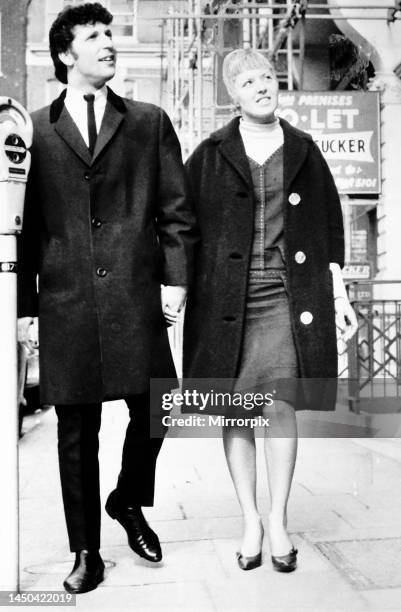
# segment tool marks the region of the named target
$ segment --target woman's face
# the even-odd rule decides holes
[[[276,110],[278,102],[278,82],[271,69],[267,67],[245,70],[236,76],[233,86],[233,100],[240,106],[243,119],[256,123],[268,123],[275,120],[274,111]]]

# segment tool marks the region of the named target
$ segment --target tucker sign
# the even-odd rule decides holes
[[[295,126],[310,133],[326,159],[340,193],[349,194],[378,194],[380,189],[379,96],[379,92],[321,92],[281,91],[279,95],[279,103],[278,114]]]

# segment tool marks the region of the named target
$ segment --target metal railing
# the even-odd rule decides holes
[[[357,413],[361,410],[374,413],[387,412],[401,412],[401,281],[360,281],[360,285],[374,293],[383,288],[389,289],[391,285],[399,288],[399,297],[387,299],[378,299],[371,295],[366,299],[353,299],[351,294],[351,302],[358,318],[358,330],[347,346],[348,368],[346,375],[348,379],[348,397],[350,409]],[[351,292],[358,288],[358,283],[354,282],[351,286]]]

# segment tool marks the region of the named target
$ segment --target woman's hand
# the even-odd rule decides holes
[[[185,304],[187,290],[186,287],[178,286],[162,286],[161,294],[163,315],[164,314],[167,324],[174,325],[178,321],[181,312]]]
[[[339,331],[339,339],[345,343],[349,341],[356,332],[358,328],[358,324],[356,315],[347,297],[340,296],[335,299],[336,326]]]
[[[335,304],[336,322],[336,326],[339,331],[338,338],[339,341],[348,342],[356,332],[358,328],[358,324],[356,315],[349,301],[342,275],[340,267],[337,263],[330,263],[330,269],[332,273],[333,283],[333,291]]]

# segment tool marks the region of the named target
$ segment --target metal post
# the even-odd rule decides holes
[[[288,28],[287,43],[287,62],[288,84],[288,90],[293,90],[293,56],[292,33],[292,28]]]
[[[160,27],[161,27],[161,32],[160,55],[160,75],[159,98],[159,106],[163,106],[163,92],[164,70],[164,56],[165,50],[164,52],[165,31],[166,21],[162,20]]]
[[[19,587],[18,497],[18,373],[17,342],[17,235],[21,230],[23,219],[25,188],[31,161],[31,155],[28,150],[32,143],[32,122],[27,112],[18,102],[3,95],[0,99],[0,390],[1,394],[0,415],[0,447],[3,454],[2,466],[0,470],[0,489],[2,496],[0,507],[0,591],[18,591]]]
[[[253,19],[251,23],[252,27],[252,48],[255,49],[257,48],[258,36],[257,31],[257,27],[259,22],[255,19]],[[253,12],[257,15],[257,9],[251,9],[251,12]]]
[[[270,9],[270,15],[268,18],[268,46],[269,50],[272,50],[274,45],[274,26],[273,24],[274,14],[272,9]]]
[[[197,20],[197,87],[198,89],[197,94],[198,126],[198,143],[202,140],[203,134],[203,69],[202,46],[202,39],[201,35],[202,27],[202,17]],[[196,0],[196,12],[200,15],[202,6],[201,0]]]
[[[245,17],[250,14],[250,10],[244,7],[243,12],[244,17],[243,24],[243,47],[248,49],[251,45],[250,39],[251,33],[250,20]]]
[[[3,458],[2,467],[0,473],[0,489],[2,493],[2,500],[0,514],[0,541],[1,545],[0,564],[0,590],[19,591],[19,552],[18,529],[18,411],[17,384],[17,340],[16,317],[16,235],[0,235],[0,382],[1,398],[0,421],[0,446]]]
[[[0,415],[0,447],[4,458],[0,472],[0,489],[2,496],[0,507],[0,590],[18,591],[19,586],[18,489],[18,382],[17,359],[17,234],[21,231],[23,216],[25,188],[31,161],[29,150],[32,142],[32,122],[26,110],[16,101],[7,97],[0,97],[0,340],[0,390],[1,394]]]
[[[167,55],[167,82],[168,100],[167,100],[170,118],[174,119],[173,115],[174,111],[174,72],[172,68],[173,64],[173,39],[174,21],[169,20],[167,23],[167,41],[168,46]]]
[[[188,72],[188,140],[188,153],[192,152],[195,148],[194,131],[194,69],[189,65]],[[188,24],[189,42],[192,47],[194,35],[194,22],[193,18],[188,18]],[[189,8],[188,12],[191,13],[193,12],[192,1],[193,0],[189,0]]]
[[[182,18],[178,21],[179,26],[178,27],[178,68],[179,80],[178,99],[181,100],[185,87],[183,69],[184,71],[184,19],[182,13]],[[179,109],[182,125],[182,107]]]
[[[215,62],[216,58],[215,56],[210,58],[211,71],[212,77],[212,99],[213,103],[212,104],[211,126],[211,130],[213,133],[216,129],[216,109],[217,91],[216,80],[215,76],[216,72],[216,66]]]
[[[177,53],[178,55],[177,38],[178,22],[174,20],[173,27],[173,34],[172,38],[173,46],[173,65],[174,77],[173,96],[174,120],[176,120],[176,104],[178,97],[178,81],[179,79],[178,68]]]
[[[305,17],[306,16],[302,15],[300,24],[299,43],[300,54],[299,59],[299,89],[303,91],[304,83],[304,71],[305,49]]]

